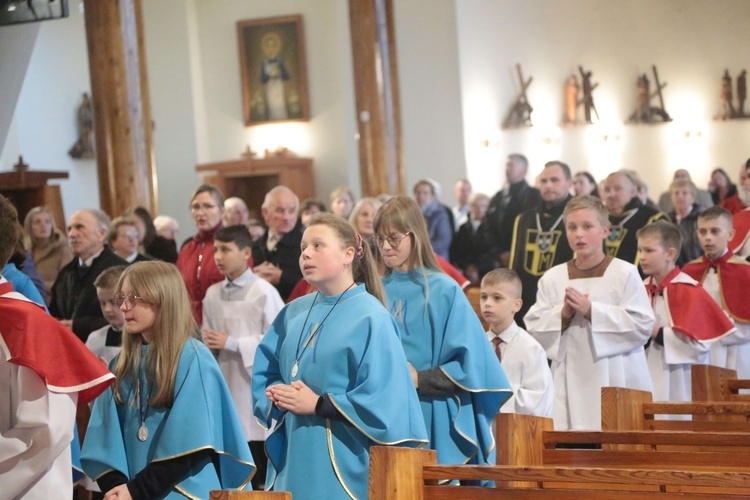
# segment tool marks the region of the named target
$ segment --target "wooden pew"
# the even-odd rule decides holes
[[[650,392],[614,387],[603,387],[602,392],[602,430],[673,430],[711,432],[750,432],[750,402],[740,401],[703,401],[681,402],[653,402]],[[660,415],[691,415],[693,420],[659,420],[654,418]]]
[[[633,499],[651,499],[704,498],[712,494],[720,494],[722,499],[747,498],[750,490],[750,473],[746,469],[719,471],[699,471],[691,472],[634,468],[529,466],[437,466],[435,451],[392,447],[372,447],[371,451],[369,497],[374,500],[469,499],[484,499],[493,498],[579,500],[593,497],[606,500]],[[497,488],[484,488],[465,486],[442,486],[437,483],[444,479],[469,481],[486,480],[497,482]],[[635,485],[647,486],[651,491],[631,491],[626,489]],[[521,488],[513,485],[519,480],[529,485]],[[601,484],[613,489],[602,489]],[[561,489],[554,485],[565,485]]]
[[[489,329],[489,325],[485,321],[481,312],[481,306],[480,301],[481,291],[480,287],[474,286],[470,286],[465,289],[465,293],[467,298],[472,306],[473,309],[477,315],[485,331]]]
[[[725,369],[710,365],[693,365],[691,375],[692,381],[692,401],[723,401],[750,402],[750,394],[739,394],[740,389],[750,389],[750,380],[743,380],[737,379],[737,374],[735,370]]]

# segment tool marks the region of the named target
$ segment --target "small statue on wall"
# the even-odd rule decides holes
[[[743,118],[749,116],[745,114],[744,106],[747,94],[746,75],[746,70],[743,69],[737,78],[736,87],[737,98],[738,102],[737,112],[738,116]]]
[[[83,100],[78,108],[77,115],[77,123],[79,136],[78,139],[68,152],[71,157],[75,159],[90,159],[95,157],[94,144],[94,120],[93,107],[90,99],[87,93],[83,93]]]
[[[579,70],[582,80],[583,97],[581,103],[584,108],[585,123],[589,124],[593,123],[591,115],[592,110],[596,116],[597,120],[599,120],[599,116],[594,103],[593,96],[593,92],[598,85],[599,82],[592,84],[591,80],[592,76],[592,71],[584,71],[583,67],[579,65]]]
[[[516,71],[519,81],[520,89],[502,125],[503,128],[519,128],[523,126],[531,126],[531,114],[533,107],[529,104],[526,92],[533,78],[532,76],[527,80],[524,79],[520,64],[516,64]]]
[[[572,126],[578,123],[577,111],[579,103],[578,96],[580,88],[576,74],[572,74],[565,80],[564,93],[564,103],[563,126]]]
[[[648,77],[644,72],[638,79],[637,89],[638,87],[637,108],[630,117],[628,121],[632,123],[649,123],[668,122],[672,120],[665,108],[662,90],[668,84],[660,82],[656,65],[652,66],[656,89],[652,94],[651,89],[651,83]],[[658,97],[658,106],[652,106],[651,101],[654,97]]]

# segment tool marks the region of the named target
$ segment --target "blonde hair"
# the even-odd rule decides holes
[[[378,199],[369,197],[365,197],[356,202],[350,214],[348,219],[349,223],[353,226],[355,230],[359,231],[359,228],[357,226],[357,221],[360,212],[365,204],[368,204],[372,206],[375,213],[383,205]]]
[[[514,270],[506,268],[496,268],[487,273],[481,280],[481,289],[483,290],[485,287],[494,286],[507,283],[511,286],[514,294],[514,298],[518,299],[522,298],[522,283],[519,276]]]
[[[565,207],[563,214],[565,219],[567,219],[568,214],[574,211],[590,209],[596,214],[597,218],[603,227],[610,227],[609,216],[609,212],[601,199],[597,197],[589,195],[584,195],[580,196],[577,196],[570,200]]]
[[[345,220],[330,213],[322,213],[313,217],[308,227],[319,225],[324,225],[334,230],[340,240],[343,248],[353,247],[355,251],[353,260],[351,265],[352,277],[355,282],[363,282],[367,291],[385,305],[385,294],[376,263],[366,240]]]
[[[34,249],[37,243],[32,236],[31,230],[34,216],[35,216],[41,213],[46,213],[49,217],[51,221],[51,230],[49,240],[54,239],[56,232],[56,226],[54,216],[51,210],[45,206],[39,206],[31,209],[27,214],[25,218],[23,227],[25,232],[24,239],[24,246],[28,249]]]
[[[117,284],[116,293],[121,293],[124,280],[128,280],[133,294],[139,296],[142,303],[154,306],[156,313],[151,327],[152,337],[148,352],[146,372],[149,385],[157,391],[149,399],[149,403],[155,407],[171,407],[174,396],[175,381],[179,360],[185,343],[191,338],[198,338],[198,328],[193,318],[187,291],[183,278],[175,265],[157,261],[134,263],[124,271]],[[120,385],[125,379],[138,380],[142,360],[141,348],[144,344],[143,336],[128,333],[127,323],[123,329],[122,348],[114,372],[116,379],[113,388],[116,400],[120,404],[126,404],[120,393]]]
[[[332,191],[330,195],[330,202],[333,203],[336,199],[345,195],[349,197],[350,201],[353,203],[355,202],[355,198],[351,190],[346,186],[339,186]]]

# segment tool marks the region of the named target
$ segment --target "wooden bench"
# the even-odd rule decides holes
[[[723,401],[750,402],[750,394],[739,394],[741,389],[750,389],[750,380],[737,379],[737,374],[735,370],[725,369],[710,365],[693,365],[691,374],[692,390],[692,401]]]
[[[485,331],[489,330],[489,326],[484,319],[481,310],[481,302],[480,304],[481,291],[480,287],[474,286],[470,286],[465,289],[465,294],[471,305],[473,309],[477,315]]]
[[[687,472],[670,470],[651,470],[639,468],[529,466],[454,466],[436,465],[435,451],[392,447],[371,447],[369,497],[373,500],[406,500],[437,499],[454,500],[466,498],[481,500],[491,498],[579,500],[593,498],[609,500],[630,499],[650,499],[705,498],[709,495],[720,495],[723,499],[748,498],[750,490],[750,473],[745,468],[736,470]],[[497,482],[495,489],[466,486],[442,486],[437,483],[445,479],[468,481],[488,480]],[[627,489],[637,486],[649,488],[648,492]],[[524,487],[517,486],[518,480],[523,480]]]
[[[613,387],[603,387],[602,392],[602,430],[672,430],[714,432],[750,432],[750,402],[742,401],[703,401],[681,402],[653,402],[649,392]],[[661,415],[689,415],[693,420],[659,420],[654,418]]]

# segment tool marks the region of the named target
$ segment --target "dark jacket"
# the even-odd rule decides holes
[[[498,192],[491,199],[485,220],[489,227],[489,232],[493,247],[493,251],[497,254],[510,250],[515,219],[520,213],[538,206],[542,201],[540,191],[532,187],[524,180]]]
[[[252,251],[253,265],[256,266],[264,262],[270,262],[279,267],[282,271],[280,280],[276,287],[282,299],[286,300],[296,285],[303,277],[300,268],[299,260],[301,253],[300,245],[303,231],[299,221],[293,230],[284,235],[277,243],[273,251],[268,251],[267,244],[269,233],[267,229],[263,236],[253,244]]]
[[[116,265],[127,265],[126,261],[117,256],[109,247],[105,246],[100,255],[94,259],[91,266],[79,277],[79,259],[75,256],[72,261],[61,269],[53,286],[49,310],[52,316],[59,319],[73,319],[72,331],[85,343],[89,333],[108,324],[102,314],[94,285],[94,281],[103,270]]]

